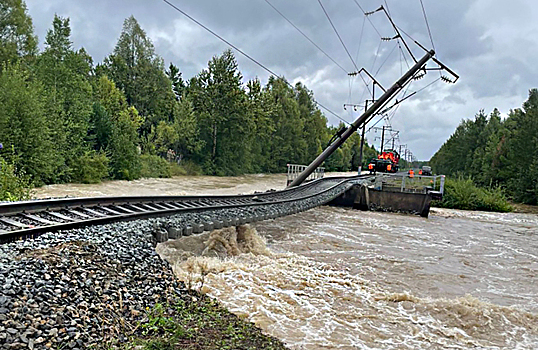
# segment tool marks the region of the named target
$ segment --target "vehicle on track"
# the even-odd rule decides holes
[[[399,162],[400,156],[398,152],[394,150],[386,150],[381,153],[377,158],[372,159],[368,166],[370,173],[380,172],[387,173],[394,173],[398,172],[399,168]]]

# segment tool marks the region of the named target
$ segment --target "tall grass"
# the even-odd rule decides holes
[[[433,206],[448,208],[468,210],[476,210],[498,212],[511,212],[513,209],[506,198],[502,188],[498,187],[482,188],[475,185],[471,178],[466,178],[460,177],[456,179],[447,179],[445,183],[444,193],[442,201],[436,201],[432,202]]]

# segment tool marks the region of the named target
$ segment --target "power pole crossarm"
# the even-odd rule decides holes
[[[356,120],[350,126],[344,133],[331,144],[287,187],[293,187],[299,185],[338,148],[371,116],[378,112],[382,108],[405,87],[417,72],[434,56],[435,52],[430,50],[394,84],[369,108]]]

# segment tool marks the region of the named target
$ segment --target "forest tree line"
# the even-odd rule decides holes
[[[0,160],[28,176],[35,185],[68,182],[95,182],[105,179],[136,179],[142,176],[168,176],[167,164],[171,161],[205,174],[218,175],[237,175],[246,173],[285,172],[287,163],[308,164],[323,150],[338,127],[328,125],[327,120],[317,107],[311,91],[300,82],[291,87],[283,77],[270,77],[265,86],[256,78],[245,83],[233,53],[229,50],[212,58],[207,67],[190,79],[184,79],[179,68],[171,62],[167,67],[155,50],[152,42],[134,17],[127,18],[113,52],[97,65],[86,50],[73,48],[69,18],[55,17],[44,39],[44,49],[40,52],[31,19],[23,0],[9,0],[0,9],[0,74],[0,144]],[[358,167],[359,134],[355,135],[324,164],[328,171],[347,171]],[[375,156],[375,149],[366,145],[364,163]]]
[[[453,176],[469,177],[478,185],[484,187],[502,187],[509,196],[516,201],[531,204],[538,204],[538,90],[532,89],[522,107],[510,111],[507,118],[502,119],[499,111],[495,109],[488,116],[484,111],[480,111],[473,120],[463,120],[451,136],[434,155],[430,162],[435,172]]]

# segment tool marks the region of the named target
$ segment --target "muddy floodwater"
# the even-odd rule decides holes
[[[439,209],[432,209],[429,218],[388,213],[366,212],[334,207],[320,207],[309,211],[239,229],[229,229],[167,242],[157,247],[159,253],[171,262],[177,275],[201,290],[218,299],[232,311],[254,322],[268,333],[282,339],[291,349],[538,349],[538,215],[518,213],[503,214]],[[194,194],[249,193],[256,189],[283,188],[285,179],[283,175],[252,175],[233,179],[204,177],[108,183],[85,189],[84,195],[133,194]],[[38,194],[45,196],[82,195],[79,185],[62,185],[44,190]]]
[[[233,177],[195,176],[189,176],[160,179],[155,178],[130,181],[109,181],[98,184],[61,184],[44,186],[35,190],[35,197],[40,198],[73,196],[75,197],[120,196],[129,196],[172,195],[176,196],[187,195],[212,195],[245,194],[272,189],[283,189],[286,185],[286,174],[256,174]]]

